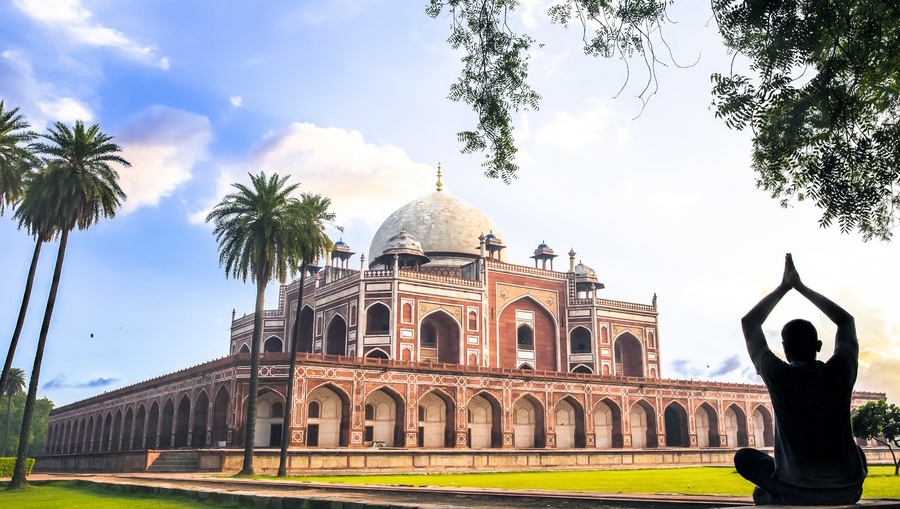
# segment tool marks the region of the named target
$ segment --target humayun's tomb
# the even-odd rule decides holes
[[[237,471],[240,465],[248,397],[257,397],[256,462],[261,471],[277,467],[284,407],[294,405],[290,436],[290,471],[361,469],[439,470],[487,467],[511,469],[639,464],[729,464],[735,447],[770,447],[774,439],[772,408],[763,385],[663,379],[656,296],[650,303],[623,302],[599,297],[603,285],[592,268],[577,262],[574,250],[554,265],[555,251],[542,242],[533,253],[534,267],[508,263],[501,229],[478,209],[442,191],[439,179],[437,191],[405,204],[386,219],[375,234],[368,253],[351,269],[351,247],[337,241],[328,265],[309,271],[302,303],[298,303],[299,279],[280,287],[277,308],[265,310],[258,394],[248,395],[253,314],[233,318],[228,356],[54,409],[50,416],[46,454],[38,459],[37,470],[125,470],[166,469],[161,458],[177,449],[190,469]],[[300,310],[298,369],[289,374],[289,344],[298,305]],[[885,398],[883,393],[855,392],[852,405]],[[287,376],[295,377],[295,397],[285,402]]]

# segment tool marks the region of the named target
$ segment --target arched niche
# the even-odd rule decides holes
[[[326,329],[325,353],[331,355],[345,355],[346,351],[347,325],[342,316],[336,314],[331,319]]]
[[[437,310],[425,316],[420,325],[420,331],[419,356],[420,360],[456,364],[460,363],[461,330],[459,324],[450,314],[443,310]]]
[[[643,352],[640,340],[629,332],[621,333],[615,340],[614,348],[615,374],[623,376],[627,376],[644,377],[644,367]]]
[[[502,444],[501,419],[501,406],[498,400],[488,393],[482,392],[472,397],[467,404],[467,414],[468,422],[467,427],[469,448],[499,448]]]
[[[612,400],[605,398],[596,404],[594,408],[594,418],[595,446],[598,448],[623,448],[622,420],[622,415],[620,407]]]
[[[448,447],[455,447],[455,420],[456,408],[453,399],[441,391],[437,390],[432,390],[423,395],[419,400],[418,407],[418,428],[419,447],[431,448]]]
[[[283,343],[280,337],[275,336],[271,336],[265,340],[263,346],[263,352],[267,353],[284,352]]]
[[[546,443],[544,416],[544,409],[539,400],[530,394],[526,394],[516,400],[513,406],[514,437],[515,448],[540,448],[545,447]]]
[[[720,447],[720,442],[718,416],[714,408],[708,403],[705,402],[698,406],[694,416],[698,447],[702,448],[711,447]]]
[[[307,423],[306,446],[311,447],[341,447],[349,444],[350,411],[350,401],[348,396],[341,390],[329,384],[314,388],[307,397]]]
[[[647,448],[654,448],[658,446],[658,442],[656,432],[656,415],[651,405],[642,399],[632,404],[629,414],[630,434],[631,438],[632,448],[638,449]]]
[[[404,420],[405,412],[405,405],[402,397],[390,388],[382,387],[370,393],[365,399],[365,420],[364,441],[372,443],[379,443],[389,447],[403,447],[405,443],[405,424]]]
[[[682,405],[677,402],[672,402],[664,409],[664,421],[666,436],[666,447],[689,447],[690,443],[688,421],[686,411]]]
[[[368,307],[366,311],[366,335],[386,335],[390,333],[391,316],[390,309],[382,303],[376,302]]]
[[[585,327],[579,326],[572,329],[569,334],[569,345],[571,354],[575,354],[592,353],[592,336],[590,331]]]

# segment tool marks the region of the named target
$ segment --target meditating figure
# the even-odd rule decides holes
[[[859,501],[867,468],[864,454],[854,441],[850,421],[850,405],[852,392],[857,376],[859,347],[853,317],[841,307],[802,283],[791,256],[787,254],[781,284],[757,304],[741,321],[748,351],[752,361],[768,390],[775,414],[774,458],[756,449],[746,448],[737,451],[734,460],[737,472],[756,485],[753,496],[756,504],[786,504],[805,505],[850,504]],[[780,359],[769,348],[761,326],[779,301],[792,289],[796,290],[826,315],[837,327],[834,353],[826,362],[816,361],[816,355],[822,345],[815,328],[809,321],[798,319],[788,322],[781,331],[786,362]]]

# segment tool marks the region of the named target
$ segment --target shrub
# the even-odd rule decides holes
[[[0,477],[11,477],[13,473],[16,460],[16,457],[0,457]],[[34,458],[26,458],[26,475],[30,475],[35,461]]]

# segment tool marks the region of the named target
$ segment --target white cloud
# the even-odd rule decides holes
[[[36,77],[30,60],[27,54],[17,49],[6,49],[0,53],[0,88],[3,92],[4,98],[8,103],[18,105],[26,115],[33,130],[42,131],[47,124],[57,121],[70,123],[76,120],[92,121],[95,117],[91,108],[82,101],[72,96],[70,92],[61,90],[53,84],[39,81]]]
[[[268,174],[291,175],[290,183],[300,183],[299,191],[323,194],[331,199],[339,223],[358,218],[368,223],[379,221],[392,211],[397,203],[403,203],[433,189],[436,168],[412,161],[402,148],[389,145],[377,145],[366,142],[360,132],[334,128],[323,128],[310,123],[295,123],[282,130],[267,134],[245,158],[221,165],[216,196],[205,209],[192,215],[192,220],[199,223],[203,222],[209,210],[226,194],[231,192],[233,182],[248,182],[248,174],[264,171]]]
[[[574,150],[589,146],[617,144],[626,143],[630,138],[627,128],[616,124],[624,120],[612,111],[610,107],[603,102],[592,100],[587,102],[586,107],[579,112],[571,113],[563,111],[555,114],[553,120],[536,132],[535,139],[537,143],[557,149]]]
[[[141,112],[124,128],[116,139],[123,148],[123,157],[132,163],[132,167],[120,170],[120,184],[128,197],[123,206],[123,212],[130,212],[144,205],[156,205],[162,197],[170,195],[178,186],[191,178],[193,165],[206,158],[206,149],[212,136],[209,121],[206,117],[181,110],[158,106],[154,106]]]
[[[136,60],[165,69],[169,68],[168,58],[158,56],[156,47],[141,45],[121,32],[104,26],[94,21],[92,12],[83,6],[80,0],[13,0],[13,4],[23,13],[38,22],[60,31],[66,39],[90,46],[115,48]]]
[[[234,96],[230,97],[230,104],[235,107],[241,107],[243,104],[243,100],[241,96]]]
[[[88,107],[76,99],[69,97],[64,97],[48,102],[39,102],[40,111],[48,118],[66,123],[72,123],[77,120],[81,120],[87,123],[92,121],[94,116]]]
[[[521,15],[522,22],[527,29],[533,29],[539,25],[538,17],[544,15],[547,10],[547,6],[543,0],[522,0],[519,8]]]

